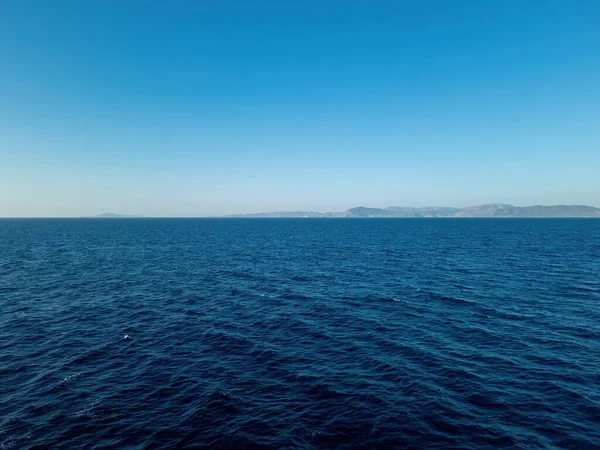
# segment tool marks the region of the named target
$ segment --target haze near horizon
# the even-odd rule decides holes
[[[465,206],[505,202],[517,206],[570,204],[600,206],[600,51],[600,3],[593,1],[409,1],[387,2],[298,1],[144,2],[132,1],[6,1],[0,3],[0,217],[91,216],[107,211],[142,216],[209,216],[282,210],[343,211],[356,206]]]

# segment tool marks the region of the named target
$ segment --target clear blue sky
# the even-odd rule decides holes
[[[73,216],[97,214],[106,211],[153,216],[200,216],[273,210],[342,210],[355,206],[462,206],[492,202],[523,204],[600,204],[600,1],[596,0],[296,1],[250,1],[4,0],[0,2],[0,216]]]

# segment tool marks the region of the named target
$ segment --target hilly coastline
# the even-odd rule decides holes
[[[299,218],[319,218],[336,217],[359,218],[462,218],[470,217],[493,218],[540,218],[577,217],[600,218],[600,208],[583,205],[557,205],[547,206],[537,205],[522,207],[506,204],[495,203],[461,208],[447,207],[425,207],[419,208],[392,206],[385,208],[372,208],[360,206],[341,212],[328,212],[324,213],[309,211],[285,211],[235,215],[230,217]]]
[[[142,216],[131,215],[114,213],[108,212],[106,212],[96,216],[92,216],[92,218],[114,219],[127,218],[142,218]]]

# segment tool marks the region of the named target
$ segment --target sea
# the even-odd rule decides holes
[[[169,449],[173,448],[242,449],[479,449],[483,448],[600,449],[600,219],[236,219],[0,219],[0,449]]]

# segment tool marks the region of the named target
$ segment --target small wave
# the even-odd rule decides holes
[[[326,400],[341,399],[347,396],[347,395],[332,388],[327,384],[321,383],[317,383],[309,388],[307,392],[309,396],[316,398],[320,400]]]
[[[498,409],[505,408],[505,405],[503,403],[496,400],[492,397],[488,395],[475,393],[471,395],[466,400],[473,405],[480,408],[491,409]]]
[[[225,414],[229,415],[238,413],[239,409],[236,405],[236,401],[227,393],[223,391],[216,391],[211,393],[206,404],[206,408],[209,410],[218,410],[221,414]]]
[[[391,297],[380,297],[376,300],[384,302],[404,302],[405,304],[405,301],[397,298]]]
[[[87,416],[93,418],[103,414],[102,408],[102,404],[93,404],[88,407],[82,410],[77,411],[74,415],[78,417]]]
[[[461,306],[474,306],[478,305],[478,302],[467,300],[462,298],[445,295],[433,292],[425,293],[429,299],[434,300],[440,301],[446,303],[453,304]]]
[[[284,294],[279,297],[279,298],[287,300],[309,300],[310,298],[304,295],[300,294],[294,294],[290,293],[288,294]]]
[[[69,375],[62,380],[59,384],[63,384],[72,382],[74,381],[82,375],[82,372],[77,372],[77,373]]]
[[[6,441],[0,442],[0,449],[5,450],[7,450],[13,448],[17,443],[17,441],[15,440],[8,440]]]
[[[292,279],[290,280],[301,282],[307,282],[314,281],[313,277],[295,275],[289,278]]]

